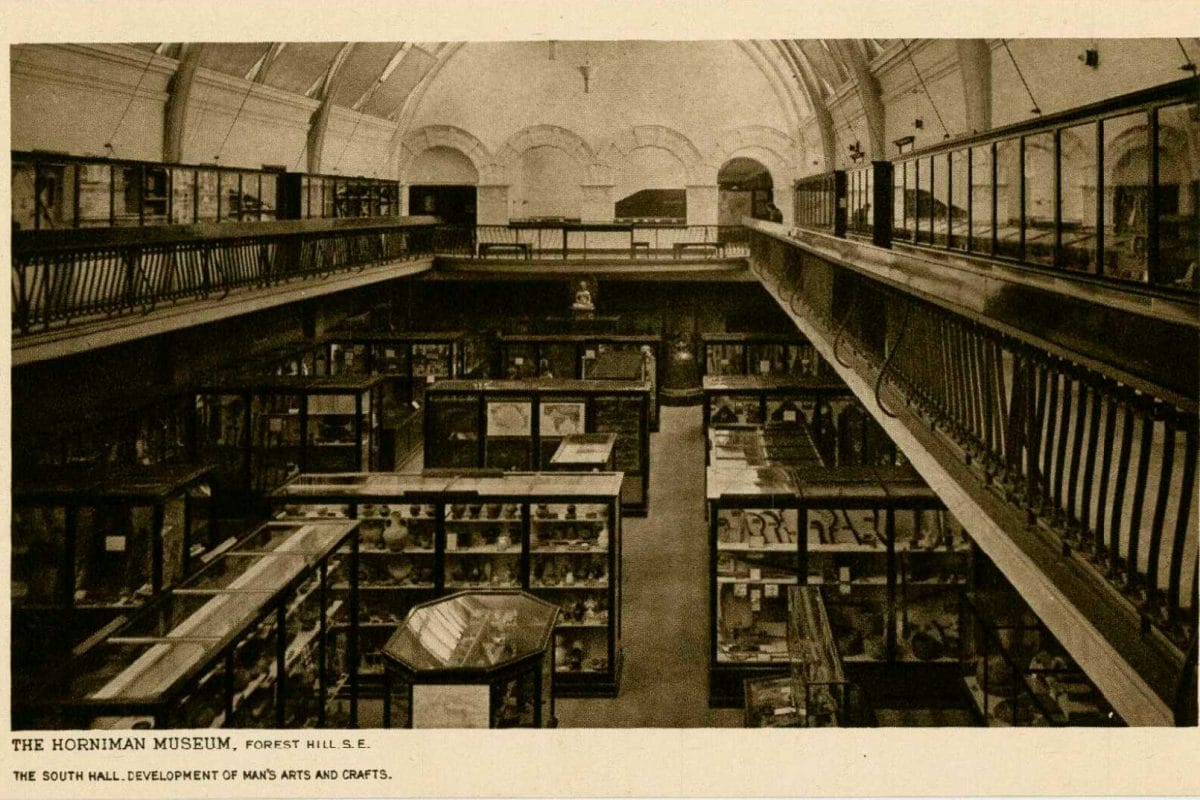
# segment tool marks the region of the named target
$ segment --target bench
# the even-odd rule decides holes
[[[523,243],[480,243],[478,246],[478,253],[480,258],[484,258],[493,253],[502,254],[508,253],[520,255],[524,260],[531,260],[531,252],[529,244]]]
[[[723,255],[724,245],[718,242],[681,242],[673,244],[673,255],[676,260],[680,259],[682,254],[686,250],[704,250],[715,256]]]
[[[646,241],[633,241],[631,244],[631,257],[636,259],[639,250],[644,251],[649,258],[650,246],[650,242]]]

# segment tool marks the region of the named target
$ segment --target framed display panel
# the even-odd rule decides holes
[[[820,378],[832,377],[834,373],[822,360],[810,342],[800,336],[756,333],[702,333],[700,361],[703,376],[723,377],[741,375],[755,375],[781,377]]]
[[[661,406],[659,392],[665,378],[666,362],[662,336],[644,334],[503,334],[497,340],[499,359],[497,374],[507,379],[556,378],[572,378],[595,380],[645,381],[649,383],[652,399],[650,414],[651,431],[657,431]]]
[[[436,470],[418,474],[303,475],[278,490],[272,498],[278,513],[291,518],[352,517],[361,520],[360,620],[364,682],[381,680],[380,648],[414,605],[452,591],[523,588],[561,608],[553,643],[560,653],[553,690],[560,696],[615,696],[621,669],[621,476],[616,473],[464,473]]]
[[[334,375],[372,375],[383,377],[381,459],[379,469],[399,469],[421,449],[421,408],[426,387],[438,380],[479,374],[486,368],[476,336],[464,331],[438,332],[366,332],[338,334],[326,338],[322,346]]]
[[[221,485],[231,503],[230,510],[244,513],[246,505],[260,502],[269,492],[302,471],[337,472],[369,470],[379,459],[381,378],[367,377],[234,376],[219,382],[195,388],[195,457],[214,460]]]
[[[614,471],[616,434],[578,434],[564,437],[551,457],[549,463],[550,469],[565,471]]]
[[[357,678],[353,663],[339,662],[330,641],[336,620],[348,619],[353,638],[356,613],[357,522],[309,520],[294,523],[268,523],[220,554],[191,579],[169,591],[114,630],[94,639],[18,716],[41,728],[88,729],[240,727],[249,728],[353,727],[357,721]],[[333,598],[329,585],[342,579],[351,586],[348,598]]]
[[[472,728],[555,727],[553,691],[554,652],[548,643],[558,615],[558,608],[521,591],[464,591],[415,607],[384,648],[387,680],[384,709],[384,726],[412,728]]]
[[[648,508],[649,470],[649,388],[647,383],[558,379],[541,379],[529,381],[441,381],[429,387],[426,394],[425,425],[425,466],[431,468],[481,468],[549,470],[550,461],[565,431],[574,428],[582,405],[583,433],[616,433],[615,469],[625,474],[621,500],[626,513],[645,514]]]
[[[943,510],[939,501],[910,468],[847,468],[755,466],[732,468],[710,467],[707,473],[711,551],[711,602],[710,703],[717,706],[742,704],[745,679],[776,672],[787,659],[785,629],[780,625],[786,606],[782,586],[821,586],[841,661],[897,664],[957,661],[961,646],[961,597],[968,572],[969,550],[963,529]]]

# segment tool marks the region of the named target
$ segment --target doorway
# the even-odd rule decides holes
[[[475,186],[453,185],[415,185],[409,187],[409,203],[408,207],[410,215],[431,215],[440,217],[446,224],[475,226],[477,216],[477,192]]]

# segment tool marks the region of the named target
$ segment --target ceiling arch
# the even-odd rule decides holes
[[[708,173],[706,161],[698,148],[687,136],[669,127],[658,125],[638,125],[627,129],[610,139],[599,148],[599,161],[611,169],[639,148],[652,147],[665,150],[677,158],[687,172],[689,183],[695,184],[704,183]]]
[[[469,132],[455,126],[441,125],[430,125],[407,133],[401,140],[398,164],[398,178],[404,182],[407,171],[417,156],[426,151],[438,147],[445,147],[459,151],[469,159],[479,175],[480,182],[485,184],[497,182],[496,169],[493,156],[482,142]]]
[[[512,169],[526,151],[538,147],[552,147],[560,150],[573,157],[588,172],[589,178],[593,183],[604,183],[610,181],[607,166],[598,161],[590,145],[576,133],[560,126],[543,124],[530,126],[516,132],[498,149],[494,159],[497,166],[510,174]]]

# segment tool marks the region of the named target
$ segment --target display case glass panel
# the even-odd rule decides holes
[[[221,175],[219,171],[210,169],[200,169],[196,170],[197,178],[197,222],[217,222],[220,202],[220,187]]]
[[[106,164],[83,164],[79,166],[78,227],[106,227],[112,224],[113,199],[112,168]]]
[[[172,224],[191,224],[196,221],[196,170],[188,168],[178,168],[171,171],[171,184],[172,194],[170,219]]]
[[[64,582],[67,535],[67,510],[65,505],[24,505],[16,504],[12,507],[11,594],[13,608],[64,605]]]
[[[492,503],[476,504],[456,503],[444,506],[445,548],[445,584],[447,588],[519,588],[521,584],[521,564],[523,548],[523,523],[520,506],[515,503]]]
[[[279,485],[300,472],[302,438],[301,419],[304,397],[299,394],[254,394],[251,400],[251,425],[254,435],[251,446],[251,463],[252,487],[254,491],[264,491]]]
[[[477,394],[465,395],[439,394],[426,397],[426,419],[425,462],[427,467],[444,468],[469,468],[480,466],[480,400]]]

